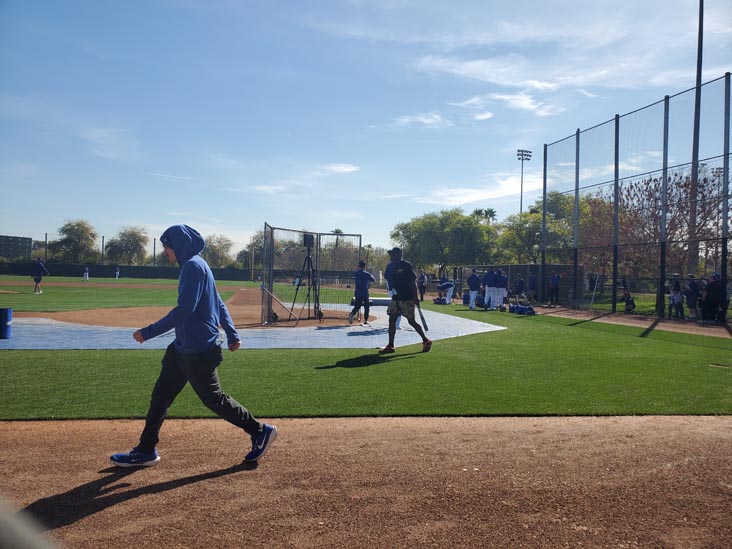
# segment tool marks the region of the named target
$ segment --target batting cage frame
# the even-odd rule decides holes
[[[265,223],[263,235],[263,268],[261,285],[262,297],[261,324],[266,325],[275,323],[285,326],[294,326],[302,319],[316,319],[321,321],[327,318],[348,318],[353,296],[353,276],[362,252],[362,234],[322,233],[277,227]]]

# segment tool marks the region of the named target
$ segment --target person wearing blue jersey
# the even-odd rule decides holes
[[[186,225],[173,225],[159,238],[164,247],[163,253],[171,263],[177,262],[180,266],[177,306],[160,320],[134,332],[133,338],[140,343],[175,329],[175,339],[166,349],[160,373],[153,390],[145,423],[138,445],[129,452],[113,454],[110,458],[113,464],[122,467],[146,467],[157,465],[160,459],[156,448],[161,427],[174,400],[188,382],[206,407],[225,420],[242,429],[251,437],[252,449],[243,460],[253,463],[263,456],[277,436],[277,428],[259,421],[245,408],[221,389],[217,368],[223,360],[219,324],[225,332],[229,351],[236,351],[240,346],[240,339],[228,310],[217,291],[214,277],[207,263],[200,255],[206,243],[196,230]]]
[[[424,270],[420,270],[420,273],[417,281],[419,294],[420,296],[420,301],[424,301],[424,296],[426,292],[427,288],[428,279],[426,274]]]
[[[447,278],[447,277],[444,273],[440,278],[438,289],[440,292],[441,298],[441,304],[444,299],[444,304],[451,304],[454,291],[455,285],[453,281]]]
[[[549,305],[552,307],[555,307],[559,305],[559,293],[561,276],[555,271],[553,270],[548,282],[549,290],[549,295],[550,301]]]
[[[50,274],[45,265],[39,256],[36,261],[33,265],[31,276],[34,281],[35,285],[34,290],[34,294],[38,295],[43,293],[41,287],[42,277]]]
[[[360,310],[362,305],[364,309],[364,315],[363,326],[368,325],[369,314],[370,310],[369,297],[369,287],[372,282],[375,282],[373,275],[365,270],[366,266],[365,260],[359,260],[358,267],[354,274],[355,282],[354,301],[355,299],[354,307],[349,314],[349,323],[352,324],[355,316]]]
[[[477,269],[473,268],[471,274],[467,280],[470,298],[469,305],[470,310],[473,311],[475,310],[475,304],[477,297],[479,291],[481,286],[481,280],[477,273]]]

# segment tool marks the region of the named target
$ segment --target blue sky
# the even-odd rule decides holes
[[[57,229],[67,220],[84,218],[109,240],[125,226],[144,226],[152,238],[174,223],[187,223],[207,234],[226,234],[240,250],[266,221],[275,226],[324,232],[337,228],[364,236],[364,242],[387,247],[394,224],[444,208],[494,208],[500,220],[519,211],[520,167],[515,150],[530,149],[535,155],[524,167],[524,209],[541,194],[542,146],[695,85],[698,3],[687,0],[527,0],[523,2],[408,0],[134,0],[127,2],[100,0],[0,0],[0,234],[55,239]],[[705,1],[704,82],[732,70],[732,4],[727,0]]]

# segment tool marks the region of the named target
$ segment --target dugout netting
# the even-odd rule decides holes
[[[362,238],[360,234],[319,233],[275,227],[265,223],[264,228],[263,258],[262,301],[261,324],[296,322],[301,319],[347,318],[353,296],[353,275],[361,255]]]

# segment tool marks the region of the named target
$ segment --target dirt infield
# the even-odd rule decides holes
[[[143,424],[139,421],[0,422],[0,493],[44,524],[47,536],[67,547],[394,547],[636,547],[727,548],[732,541],[732,417],[613,417],[609,418],[413,418],[289,419],[276,421],[281,434],[257,469],[238,465],[247,448],[240,431],[221,420],[173,420],[166,423],[159,448],[163,461],[155,468],[133,471],[109,467],[107,455],[132,446]]]
[[[89,309],[59,312],[14,312],[16,318],[33,317],[42,317],[64,322],[96,326],[108,326],[138,328],[143,327],[158,320],[170,311],[171,307],[128,307],[122,308]],[[235,324],[238,329],[261,328],[261,289],[252,287],[240,288],[226,288],[226,290],[234,290],[234,294],[225,302]],[[321,321],[303,318],[296,324],[300,327],[319,325],[330,326],[347,324],[347,313],[340,311],[326,311],[325,318]],[[84,287],[110,287],[110,284],[98,283],[66,283],[44,283],[44,287],[63,286]],[[113,287],[150,288],[160,288],[166,286],[156,285],[115,283]],[[288,325],[288,321],[270,325],[279,326]],[[372,311],[370,316],[373,321],[376,317]],[[174,283],[171,287],[178,287]]]
[[[42,523],[45,537],[65,547],[321,547],[636,547],[729,548],[732,544],[732,417],[676,417],[544,418],[413,418],[275,419],[281,434],[258,468],[243,467],[240,463],[249,446],[239,430],[221,420],[170,420],[164,425],[160,441],[161,465],[150,469],[130,471],[111,467],[107,460],[111,453],[133,447],[144,422],[139,421],[0,422],[0,495]],[[140,327],[161,317],[169,308],[83,311],[84,322]],[[539,312],[589,320],[640,322],[649,329],[696,328],[709,335],[729,337],[728,330],[644,319],[553,309]],[[259,321],[259,291],[251,288],[237,292],[228,303],[237,326]],[[63,312],[49,318],[78,322]]]

